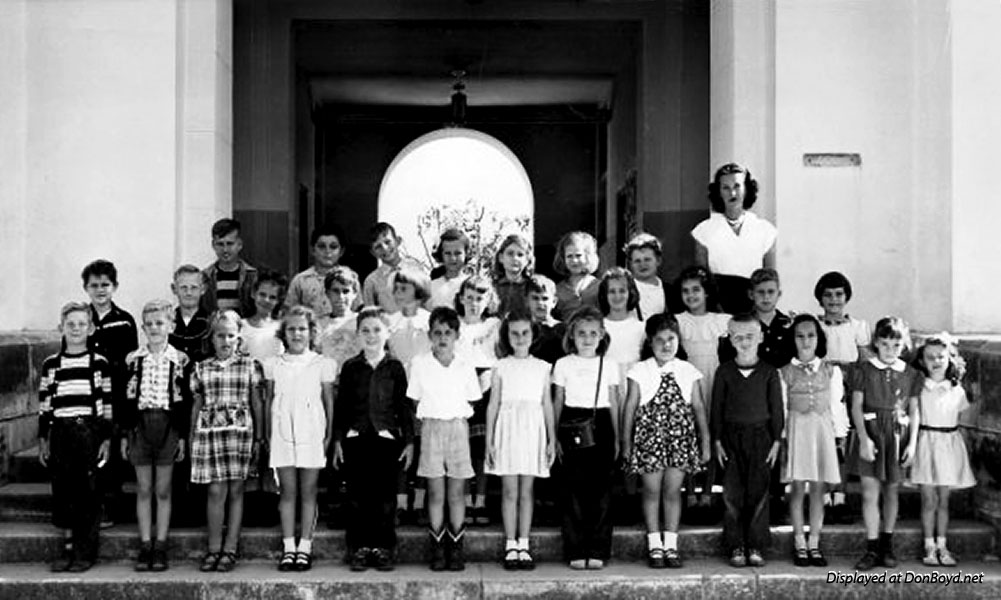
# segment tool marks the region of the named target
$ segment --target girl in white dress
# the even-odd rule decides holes
[[[269,388],[267,417],[270,436],[270,467],[277,470],[280,490],[279,508],[283,541],[283,550],[278,569],[285,571],[310,569],[312,562],[312,536],[317,514],[316,496],[318,475],[326,463],[326,454],[333,434],[333,389],[336,372],[335,362],[313,351],[312,347],[316,334],[316,323],[311,309],[295,305],[283,318],[279,333],[288,350],[264,364]],[[299,544],[295,543],[295,517],[297,496],[301,515]]]
[[[244,321],[242,332],[242,349],[251,357],[262,362],[281,353],[283,347],[276,335],[281,323],[273,317],[282,301],[287,283],[285,277],[279,274],[265,271],[260,274],[253,287],[253,295],[256,311],[254,315]]]
[[[946,539],[950,490],[973,487],[975,483],[963,437],[957,428],[959,416],[970,405],[960,381],[965,369],[950,335],[943,333],[926,339],[916,355],[915,366],[927,376],[919,400],[920,424],[915,458],[909,479],[910,484],[920,486],[922,497],[922,523],[925,551],[924,564],[932,566],[956,566],[956,560],[947,548]]]
[[[462,283],[469,275],[467,264],[472,256],[472,248],[471,241],[465,233],[456,228],[450,228],[442,232],[437,246],[431,256],[443,267],[443,273],[431,280],[430,297],[427,303],[428,310],[441,306],[453,307],[458,290]]]
[[[550,380],[551,365],[528,354],[537,329],[528,313],[511,313],[501,325],[498,347],[504,357],[495,365],[486,420],[486,473],[500,476],[502,480],[502,517],[506,540],[503,564],[506,569],[530,569],[535,566],[528,549],[534,503],[533,485],[535,477],[549,477],[549,468],[555,457],[555,438]]]
[[[626,390],[625,375],[632,366],[639,362],[642,349],[645,338],[644,321],[638,318],[636,309],[639,305],[639,294],[634,278],[628,270],[620,267],[613,267],[603,273],[599,287],[598,304],[603,316],[603,327],[611,338],[605,355],[606,359],[615,361],[619,366],[620,377],[619,390]],[[644,315],[645,319],[652,315]]]

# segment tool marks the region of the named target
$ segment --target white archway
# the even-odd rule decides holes
[[[397,155],[383,177],[378,198],[378,218],[393,225],[404,241],[404,253],[424,263],[430,268],[433,264],[431,253],[437,242],[440,231],[449,226],[459,226],[468,232],[485,255],[490,254],[498,237],[515,229],[533,237],[534,198],[530,181],[522,164],[509,148],[492,136],[472,129],[452,127],[425,134],[413,141]]]

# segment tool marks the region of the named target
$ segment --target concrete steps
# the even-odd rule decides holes
[[[116,600],[138,598],[188,598],[196,600],[334,598],[380,600],[411,598],[470,600],[491,599],[546,599],[590,598],[634,600],[661,598],[814,598],[851,597],[886,598],[1001,598],[1001,565],[995,563],[962,564],[956,569],[933,569],[908,563],[893,571],[875,570],[867,574],[877,581],[838,583],[837,574],[854,574],[849,561],[835,561],[828,569],[794,567],[773,562],[761,569],[733,569],[713,560],[692,560],[678,571],[652,571],[641,565],[615,563],[601,571],[576,572],[561,565],[541,565],[532,572],[507,572],[493,564],[473,564],[461,573],[433,573],[424,567],[405,565],[390,573],[352,573],[340,565],[319,564],[307,573],[278,573],[272,563],[243,562],[232,573],[199,573],[193,564],[175,565],[168,572],[137,574],[127,564],[101,564],[83,575],[50,574],[43,565],[25,565],[0,571],[0,596],[20,600],[46,600],[57,598]],[[960,582],[940,583],[902,582],[906,579],[938,577],[958,575]],[[902,583],[888,583],[892,576],[899,575]]]
[[[6,523],[0,529],[0,563],[45,563],[58,553],[61,541],[60,532],[49,525],[34,523]],[[950,524],[949,547],[964,560],[977,560],[995,554],[994,531],[989,525],[974,521],[958,520]],[[679,546],[683,556],[695,559],[716,559],[721,556],[721,529],[717,527],[683,527],[679,537]],[[499,525],[481,528],[471,527],[467,530],[466,552],[469,562],[493,563],[498,561],[503,551],[504,539]],[[240,555],[249,560],[277,560],[281,544],[278,528],[245,527],[241,534]],[[825,553],[832,556],[858,557],[864,548],[864,534],[861,525],[830,525],[825,528],[822,542]],[[133,526],[119,525],[101,532],[100,556],[105,560],[133,559],[138,548],[137,533]],[[169,555],[173,561],[194,561],[205,552],[205,534],[203,528],[179,528],[171,531]],[[615,528],[612,553],[617,561],[640,562],[645,561],[646,543],[644,531],[640,527]],[[401,563],[424,563],[428,554],[428,536],[424,528],[403,526],[399,531],[398,558]],[[562,562],[562,544],[559,528],[536,528],[531,535],[533,554],[539,562]],[[339,562],[345,554],[344,531],[327,529],[321,525],[314,536],[314,554],[318,560]],[[898,526],[894,541],[897,554],[903,560],[916,561],[921,557],[922,539],[919,522],[903,521]],[[772,527],[770,558],[791,565],[792,535],[790,526]]]

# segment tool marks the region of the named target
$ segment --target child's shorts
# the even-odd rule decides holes
[[[468,423],[463,417],[449,420],[427,419],[422,421],[420,458],[417,475],[426,478],[434,478],[447,477],[455,479],[468,479],[474,476],[470,454]]]
[[[143,410],[138,413],[138,424],[129,434],[128,455],[130,463],[135,466],[164,466],[173,464],[177,450],[179,437],[177,432],[171,425],[169,411],[161,410]]]

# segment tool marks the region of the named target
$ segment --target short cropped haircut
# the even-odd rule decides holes
[[[522,273],[523,277],[531,277],[534,273],[535,260],[532,242],[526,235],[516,232],[507,235],[498,246],[494,256],[491,270],[491,274],[495,281],[502,281],[505,277],[506,273],[500,258],[507,247],[516,244],[522,247],[527,256],[527,261]]]
[[[429,318],[429,330],[434,328],[435,325],[440,323],[457,332],[460,330],[460,319],[458,314],[455,309],[445,306],[437,306],[431,312]]]
[[[677,291],[680,297],[683,284],[687,281],[698,281],[705,293],[706,297],[706,309],[710,312],[720,312],[718,301],[718,290],[714,276],[705,266],[695,265],[684,268],[681,272],[676,281],[676,285]]]
[[[819,303],[825,290],[843,288],[845,293],[846,302],[850,300],[853,292],[851,284],[847,277],[839,271],[832,271],[822,275],[815,285],[814,291],[814,295]]]
[[[178,267],[173,274],[173,280],[176,281],[181,275],[199,275],[201,283],[205,284],[205,279],[204,274],[200,268],[192,264],[185,264]]]
[[[592,274],[599,268],[599,258],[597,252],[597,240],[590,234],[583,231],[574,231],[563,235],[557,243],[553,264],[554,271],[565,276],[569,275],[569,271],[565,261],[565,255],[567,247],[574,245],[578,246],[584,253],[586,260],[586,267],[587,273]]]
[[[756,201],[759,187],[758,183],[753,177],[747,168],[735,163],[729,163],[722,166],[715,172],[713,180],[708,186],[708,197],[712,210],[719,213],[725,212],[725,203],[721,196],[720,183],[723,176],[742,173],[745,174],[744,183],[744,189],[743,208],[746,210],[752,207]]]
[[[95,277],[107,276],[111,283],[116,286],[118,285],[118,271],[114,264],[110,261],[103,259],[97,259],[87,264],[81,272],[82,281],[85,286],[89,282],[90,278]]]
[[[387,234],[395,239],[399,239],[395,229],[392,225],[386,222],[378,222],[369,229],[369,242],[370,244],[376,241],[382,235]]]
[[[761,323],[755,314],[748,312],[742,312],[732,316],[728,322],[728,330],[730,325],[747,324],[754,324],[761,328]]]
[[[622,267],[614,267],[607,270],[603,273],[599,284],[598,297],[598,304],[602,314],[607,315],[610,311],[610,306],[607,297],[608,293],[609,281],[614,280],[623,280],[626,284],[628,295],[628,299],[626,307],[628,311],[636,310],[639,306],[640,294],[634,278],[628,270]]]
[[[481,275],[471,275],[462,282],[455,296],[454,303],[454,309],[459,316],[465,317],[465,308],[462,302],[462,298],[468,288],[479,293],[487,295],[487,301],[484,313],[481,317],[494,314],[497,310],[498,304],[498,296],[492,281],[486,277]]]
[[[641,351],[641,360],[645,360],[654,356],[652,348],[652,339],[663,331],[671,331],[677,336],[678,342],[675,357],[682,360],[687,360],[687,354],[683,346],[680,326],[675,316],[668,312],[651,315],[647,320],[644,327],[644,331],[645,335]]]
[[[310,247],[315,246],[320,237],[329,236],[334,236],[343,249],[346,249],[347,244],[342,229],[335,224],[325,224],[315,228],[311,233],[310,238]]]
[[[444,242],[452,242],[459,241],[463,243],[464,252],[467,263],[471,257],[472,247],[471,239],[460,229],[452,227],[447,229],[441,233],[438,244],[432,254],[432,258],[439,263],[444,263],[443,250]]]
[[[361,285],[358,274],[354,270],[349,267],[343,266],[335,266],[324,278],[324,290],[328,293],[334,282],[351,287],[356,294],[360,292]]]
[[[878,339],[902,340],[905,351],[911,349],[911,340],[909,328],[905,321],[899,317],[891,316],[885,316],[876,322],[871,339],[871,348],[873,352],[877,352],[875,344]]]
[[[68,315],[75,312],[81,312],[86,314],[89,322],[93,323],[93,321],[90,306],[87,304],[82,302],[72,301],[63,305],[60,310],[60,323],[63,323]]]
[[[794,319],[789,329],[790,335],[786,336],[787,351],[789,356],[798,356],[795,340],[795,331],[796,327],[803,323],[812,323],[815,329],[817,337],[817,343],[815,353],[816,357],[822,358],[827,355],[827,337],[819,321],[814,315],[807,313],[800,313]]]
[[[235,231],[239,237],[241,230],[241,225],[238,220],[231,218],[223,218],[214,223],[211,229],[212,239],[221,238]]]
[[[356,320],[356,330],[360,327],[363,321],[367,319],[377,319],[383,323],[387,328],[390,326],[390,321],[385,309],[377,306],[364,307],[357,315]]]
[[[276,336],[287,349],[288,347],[288,341],[285,329],[288,323],[291,318],[302,317],[306,319],[309,330],[309,348],[313,350],[317,336],[317,323],[315,313],[311,308],[301,305],[297,305],[290,308],[282,317],[280,326],[276,332]]]
[[[536,274],[529,278],[528,277],[527,288],[528,293],[547,293],[553,296],[556,294],[556,283],[546,275]]]
[[[540,329],[537,323],[533,321],[530,314],[523,310],[517,309],[512,311],[505,317],[500,326],[496,348],[498,356],[501,358],[514,355],[514,350],[510,343],[509,335],[510,333],[510,323],[519,322],[529,322],[531,329],[533,341],[538,339]]]
[[[145,317],[150,314],[165,314],[169,319],[172,318],[174,306],[169,300],[163,299],[155,299],[146,303],[143,307],[141,313],[141,321],[144,321]]]
[[[604,327],[603,316],[596,307],[585,305],[578,309],[572,314],[567,322],[566,328],[563,340],[563,349],[568,354],[576,354],[577,351],[574,339],[574,333],[577,325],[583,322],[595,322],[599,324],[604,334],[596,350],[596,354],[600,356],[604,356],[610,343],[610,335]]]
[[[751,289],[763,283],[773,281],[775,282],[777,286],[781,286],[781,284],[778,272],[772,268],[760,268],[751,273],[750,282]]]
[[[631,259],[631,254],[636,251],[648,249],[653,251],[656,257],[662,257],[663,253],[662,244],[658,238],[648,233],[643,232],[632,237],[623,247],[623,251],[627,260]]]
[[[393,276],[393,283],[404,283],[413,285],[415,289],[415,299],[421,303],[430,298],[430,291],[431,285],[429,276],[421,270],[404,264]]]

